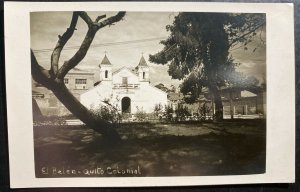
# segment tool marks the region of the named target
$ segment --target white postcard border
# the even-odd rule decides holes
[[[85,3],[81,2],[53,3],[5,2],[5,41],[7,108],[9,147],[10,181],[12,188],[40,187],[100,187],[123,186],[169,186],[192,185],[231,184],[256,183],[287,183],[295,181],[295,75],[293,9],[293,4],[275,4],[229,3],[159,2],[93,2]],[[104,178],[100,177],[94,178],[35,178],[33,135],[32,120],[30,49],[30,32],[29,13],[35,11],[74,11],[74,10],[97,11],[170,11],[233,12],[266,13],[267,19],[267,145],[266,174],[252,175],[214,176],[168,177],[126,177]]]

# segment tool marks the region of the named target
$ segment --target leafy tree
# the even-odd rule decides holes
[[[164,45],[163,50],[154,55],[149,56],[150,61],[159,64],[169,64],[168,74],[175,79],[183,80],[181,86],[181,90],[185,95],[189,95],[189,102],[195,102],[201,92],[203,87],[207,87],[212,95],[215,105],[215,120],[223,120],[223,107],[219,88],[224,85],[229,78],[228,74],[235,70],[235,64],[229,53],[230,48],[240,44],[247,50],[247,44],[251,42],[252,37],[256,35],[257,31],[265,25],[265,14],[242,14],[220,13],[191,13],[185,12],[180,13],[176,16],[172,25],[168,25],[166,28],[170,33],[169,37],[165,40],[160,42]]]
[[[32,50],[31,51],[31,64],[32,76],[35,81],[40,84],[51,90],[66,108],[89,127],[100,133],[109,141],[116,141],[120,138],[113,126],[113,124],[98,116],[93,114],[93,112],[89,110],[79,102],[77,98],[68,90],[64,83],[64,77],[70,70],[78,65],[86,55],[87,52],[98,30],[104,27],[112,25],[115,23],[120,21],[125,16],[125,12],[119,12],[114,16],[104,19],[106,15],[99,16],[93,21],[86,12],[73,12],[73,13],[70,25],[64,33],[63,35],[58,35],[59,38],[51,56],[51,69],[46,69],[39,65]],[[72,36],[76,28],[77,22],[80,17],[87,25],[88,29],[84,39],[80,47],[74,55],[68,60],[63,63],[61,67],[59,67],[59,61],[61,53],[65,45]]]

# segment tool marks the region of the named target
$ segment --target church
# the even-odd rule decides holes
[[[167,93],[157,88],[150,84],[150,73],[149,67],[145,60],[143,56],[141,58],[139,62],[136,67],[132,69],[125,67],[119,69],[114,71],[112,69],[112,65],[107,56],[105,55],[102,61],[99,66],[99,80],[95,84],[95,86],[80,94],[80,102],[85,106],[90,109],[96,109],[102,105],[107,105],[107,103],[115,107],[122,113],[129,113],[133,114],[139,111],[142,111],[146,113],[153,113],[154,111],[155,105],[161,104],[163,106],[168,104]]]

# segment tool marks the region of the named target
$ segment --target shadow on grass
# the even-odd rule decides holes
[[[98,168],[105,170],[109,167],[119,169],[140,169],[140,174],[134,175],[121,175],[124,176],[185,176],[218,175],[259,174],[265,172],[265,131],[259,129],[259,134],[233,133],[213,130],[215,129],[219,130],[218,125],[201,125],[201,130],[210,129],[206,127],[212,127],[211,131],[207,132],[199,131],[199,135],[178,135],[171,132],[167,132],[168,126],[153,124],[143,124],[134,126],[130,125],[132,129],[126,131],[126,126],[119,130],[122,134],[122,141],[114,146],[104,143],[102,137],[90,130],[83,127],[35,127],[35,155],[36,177],[45,177],[112,176],[121,176],[105,174],[101,175],[92,174],[86,175],[82,170],[92,170]],[[43,174],[41,170],[45,167],[51,171],[59,169],[68,169],[81,170],[73,175],[59,174]],[[244,129],[250,130],[249,126]]]

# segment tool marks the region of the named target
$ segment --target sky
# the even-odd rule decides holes
[[[165,12],[127,12],[123,20],[109,27],[102,28],[98,31],[90,48],[86,56],[77,67],[84,70],[93,71],[99,70],[98,66],[106,52],[106,54],[113,66],[113,71],[125,66],[131,68],[135,67],[138,63],[142,54],[150,67],[150,74],[151,84],[155,85],[161,83],[165,84],[168,87],[172,85],[178,86],[181,82],[173,79],[167,74],[168,66],[153,64],[148,61],[149,54],[154,54],[162,50],[163,46],[158,42],[167,38],[169,34],[166,30],[166,25],[172,24],[173,20],[177,13]],[[62,35],[70,24],[72,12],[34,12],[30,14],[31,46],[40,65],[46,68],[50,68],[50,61],[52,50],[55,46],[58,39],[58,35]],[[240,64],[237,68],[237,70],[247,75],[254,75],[261,81],[265,78],[266,64],[266,47],[259,38],[265,39],[265,32],[261,32],[248,46],[248,51],[245,50],[238,45],[232,48],[231,54],[235,61]],[[68,42],[62,52],[60,60],[60,64],[71,57],[77,50],[76,46],[80,45],[85,35],[88,28],[84,21],[79,18],[76,29],[72,37]],[[93,21],[99,15],[107,14],[107,18],[116,14],[116,12],[87,12]],[[133,41],[138,40],[138,42]]]

